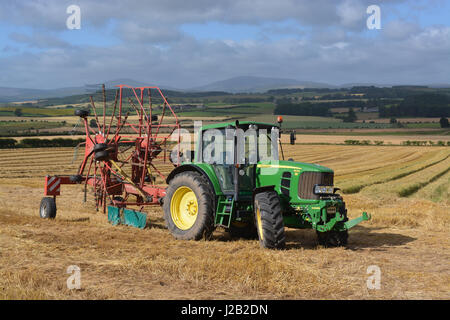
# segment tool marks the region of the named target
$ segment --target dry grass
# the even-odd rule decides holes
[[[57,201],[58,215],[54,222],[38,218],[38,205],[43,192],[43,175],[48,174],[72,174],[78,163],[71,164],[73,150],[65,148],[13,150],[1,150],[0,164],[3,168],[0,177],[0,299],[218,299],[440,299],[450,299],[449,244],[448,232],[450,225],[449,172],[420,189],[410,197],[399,197],[392,191],[399,185],[404,185],[433,175],[448,166],[448,148],[316,146],[285,146],[286,155],[297,160],[319,163],[336,169],[336,184],[355,182],[386,173],[386,177],[398,174],[405,167],[419,169],[424,163],[441,162],[395,180],[370,186],[355,194],[344,195],[351,217],[358,216],[364,210],[372,213],[373,219],[351,230],[348,248],[327,249],[316,246],[316,237],[312,230],[287,229],[287,250],[273,251],[260,249],[256,241],[233,240],[220,228],[214,234],[213,241],[188,242],[175,240],[164,227],[161,208],[148,208],[149,226],[142,230],[122,226],[112,227],[103,214],[95,212],[92,196],[83,204],[81,186],[64,186]],[[381,290],[366,289],[367,266],[377,264],[382,270]],[[82,290],[68,290],[66,285],[68,265],[78,265],[81,269]],[[378,190],[367,191],[376,186]]]

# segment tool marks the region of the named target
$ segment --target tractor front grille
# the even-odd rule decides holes
[[[314,194],[314,188],[315,184],[322,185],[332,186],[333,184],[334,174],[327,172],[304,172],[300,174],[298,188],[298,196],[303,199],[319,199],[319,195]]]

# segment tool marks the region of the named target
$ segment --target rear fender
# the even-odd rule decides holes
[[[199,165],[193,164],[184,164],[177,167],[167,176],[166,181],[168,185],[172,179],[178,174],[190,171],[197,172],[204,176],[209,183],[216,196],[223,194],[218,180],[213,169],[209,166],[204,164],[200,167]]]

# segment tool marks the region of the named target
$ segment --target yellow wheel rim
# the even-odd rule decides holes
[[[258,206],[257,206],[256,210],[256,214],[257,226],[261,241],[262,239],[263,241],[263,233],[261,217],[260,210]]]
[[[196,220],[198,212],[198,203],[197,198],[194,192],[189,187],[183,186],[177,189],[174,193],[172,197],[170,206],[171,212],[171,216],[174,223],[179,229],[183,230],[187,230],[191,228],[194,224]]]

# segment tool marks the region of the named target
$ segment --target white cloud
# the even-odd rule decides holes
[[[344,27],[361,29],[365,27],[364,21],[366,17],[365,12],[366,14],[366,8],[360,1],[354,0],[346,0],[337,6],[337,14],[339,18],[341,23]]]
[[[416,23],[400,20],[395,20],[388,23],[383,27],[383,31],[384,35],[391,39],[404,39],[414,35],[420,32],[420,26]]]
[[[65,26],[65,2],[53,0],[21,1],[4,3],[0,15],[0,19],[12,25],[24,25],[32,28],[31,36],[20,32],[12,33],[10,37],[14,42],[40,49],[40,52],[17,52],[13,45],[4,46],[2,51],[8,53],[0,59],[0,86],[35,87],[56,87],[97,83],[117,78],[129,78],[177,87],[192,87],[238,75],[255,75],[294,78],[338,84],[348,82],[422,83],[427,82],[446,82],[450,73],[448,54],[450,50],[450,28],[443,26],[424,28],[408,21],[398,20],[385,25],[381,31],[375,31],[368,37],[365,23],[367,6],[373,2],[369,0],[310,1],[304,0],[257,1],[243,0],[206,1],[127,1],[111,0],[106,2],[81,0],[77,1],[82,11],[82,28],[97,28],[115,20],[114,34],[120,41],[114,45],[71,45],[56,36]],[[199,40],[181,31],[180,26],[187,23],[212,22],[259,25],[263,34],[268,22],[274,25],[273,34],[285,34],[281,37],[249,39],[244,40],[226,39]],[[279,22],[292,21],[288,26],[277,27]],[[383,3],[405,2],[392,0]]]

